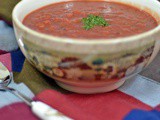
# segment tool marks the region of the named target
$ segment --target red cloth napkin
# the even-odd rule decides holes
[[[85,95],[70,93],[72,94],[62,94],[56,91],[50,90],[46,90],[36,96],[36,99],[40,100],[55,108],[66,115],[76,120],[107,120],[105,119],[112,120],[120,120],[124,118],[131,110],[136,109],[140,109],[149,110],[152,108],[147,105],[146,105],[130,96],[127,95],[119,91],[116,91],[108,93],[92,95]],[[25,105],[21,103],[22,104],[18,103],[17,104],[13,104],[9,106],[3,107],[5,108],[0,109],[1,117],[2,120],[10,120],[8,119],[17,120],[37,120],[37,119],[31,112],[28,106]]]
[[[0,109],[0,115],[1,113],[0,120],[38,120],[38,118],[32,114],[30,108],[26,105],[23,103],[14,103],[16,104],[9,105]]]

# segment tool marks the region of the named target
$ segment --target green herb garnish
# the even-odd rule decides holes
[[[96,16],[91,14],[92,15],[88,15],[88,17],[82,19],[83,24],[84,24],[83,28],[86,30],[92,29],[93,27],[98,26],[103,26],[104,27],[109,26],[109,24],[104,18],[100,16]]]

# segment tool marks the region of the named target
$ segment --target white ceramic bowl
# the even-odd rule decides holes
[[[159,26],[152,30],[141,34],[129,37],[121,38],[117,39],[99,40],[85,40],[66,38],[51,36],[34,31],[26,27],[22,23],[22,21],[27,14],[36,9],[49,4],[64,1],[66,0],[24,0],[19,3],[13,10],[13,23],[18,43],[22,51],[30,63],[34,65],[40,71],[56,80],[57,84],[58,84],[65,89],[75,92],[80,93],[96,93],[107,92],[116,89],[122,85],[127,79],[141,71],[154,59],[157,54],[159,50],[160,32],[160,26]],[[160,24],[160,3],[156,0],[113,0],[124,3],[132,5],[137,7],[148,12],[154,16]],[[72,65],[75,63],[76,61],[76,65]],[[111,69],[108,71],[106,70]]]

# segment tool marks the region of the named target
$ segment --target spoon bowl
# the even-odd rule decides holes
[[[8,86],[10,83],[12,79],[12,76],[7,68],[0,62],[0,90],[4,90],[4,86]]]
[[[6,79],[4,80],[0,80],[0,91],[6,91],[6,88],[10,83],[12,79]]]

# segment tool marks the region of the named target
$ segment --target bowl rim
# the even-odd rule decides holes
[[[18,9],[18,7],[25,1],[26,3],[26,0],[22,0],[24,1],[20,1],[14,8],[12,14],[13,26],[14,24],[14,22],[23,30],[27,33],[35,36],[38,38],[40,38],[44,40],[48,40],[54,42],[64,43],[81,44],[90,44],[88,45],[97,44],[112,44],[128,42],[137,41],[140,39],[141,39],[151,36],[159,31],[160,31],[160,24],[158,24],[158,26],[148,31],[138,34],[126,37],[115,38],[105,39],[106,38],[102,39],[94,39],[94,37],[91,41],[91,39],[83,38],[84,39],[79,38],[75,38],[63,37],[50,35],[38,32],[27,27],[18,19],[18,16],[16,16]],[[156,2],[160,5],[160,3],[157,1],[153,1]],[[32,2],[28,0],[27,2]],[[155,17],[154,18],[157,20]]]

